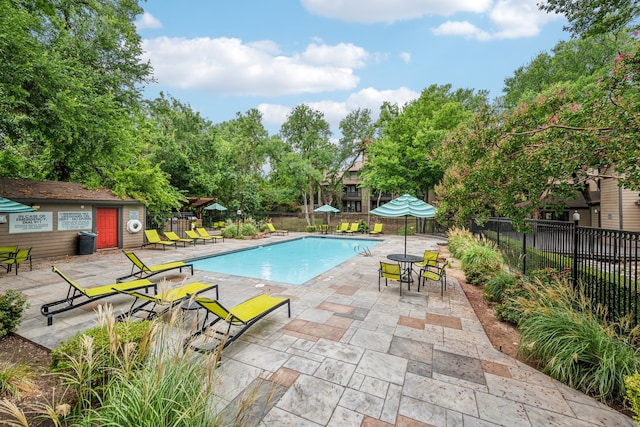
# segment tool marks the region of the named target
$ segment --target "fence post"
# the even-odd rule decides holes
[[[523,256],[522,257],[523,261],[523,265],[522,274],[526,274],[526,262],[527,258],[526,247],[526,233],[523,232],[522,235],[522,252]]]
[[[573,257],[572,274],[573,288],[577,290],[577,283],[578,261],[578,226],[580,218],[580,215],[576,210],[573,215],[574,226],[573,229]]]

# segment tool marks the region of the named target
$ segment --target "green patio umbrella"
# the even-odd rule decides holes
[[[430,218],[435,216],[436,212],[435,207],[415,197],[408,194],[405,194],[377,208],[370,211],[371,214],[387,217],[405,217],[404,253],[406,256],[407,228],[407,222],[408,216],[411,216],[421,218]]]
[[[217,203],[214,203],[205,207],[204,209],[207,210],[227,211],[227,208],[223,206],[216,202]]]
[[[326,224],[329,224],[329,220],[328,218],[331,212],[332,213],[336,213],[340,212],[340,210],[330,205],[326,204],[324,205],[319,207],[315,209],[314,208],[314,212],[319,213],[325,213]]]
[[[12,213],[31,212],[36,210],[36,208],[26,205],[7,199],[3,197],[0,197],[0,213]]]

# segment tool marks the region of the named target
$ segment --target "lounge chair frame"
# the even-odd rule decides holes
[[[202,297],[195,297],[193,301],[207,312],[199,328],[186,340],[184,345],[185,349],[189,347],[200,352],[206,352],[217,351],[222,343],[222,350],[236,340],[253,325],[260,320],[280,307],[287,305],[288,317],[291,318],[291,312],[290,299],[274,297],[266,294],[261,294],[235,306],[229,309],[225,308],[218,300]],[[215,332],[220,341],[214,348],[208,349],[204,349],[192,346],[193,340],[221,321],[227,322],[226,331],[215,330]],[[240,327],[235,333],[231,334],[231,329],[233,326]],[[214,316],[213,320],[209,321],[209,315]]]
[[[162,233],[166,236],[165,237],[171,241],[176,242],[176,244],[179,242],[183,243],[183,247],[186,247],[187,243],[192,244],[195,246],[195,240],[188,238],[182,238],[178,236],[175,232],[171,231],[165,231]]]
[[[156,245],[160,244],[163,248],[163,250],[168,246],[173,246],[177,250],[177,243],[173,241],[162,240],[157,230],[153,229],[144,230],[146,239],[147,239],[147,243],[144,243],[140,246],[143,248],[149,245]]]
[[[269,230],[269,234],[283,235],[288,235],[288,230],[276,229],[273,225],[272,223],[267,223],[267,226]]]
[[[126,257],[133,263],[131,273],[116,280],[120,282],[131,277],[146,278],[178,268],[181,273],[183,268],[190,268],[192,276],[193,274],[193,264],[180,261],[165,263],[152,266],[147,266],[134,252],[126,250],[122,250]]]
[[[196,231],[192,230],[186,230],[184,231],[188,238],[192,239],[194,241],[194,245],[196,244],[198,240],[201,240],[204,245],[208,241],[214,241],[214,239],[210,237],[207,237],[199,235]]]
[[[42,305],[40,310],[42,315],[46,317],[48,326],[52,325],[54,315],[77,308],[97,300],[105,298],[114,295],[123,290],[133,290],[145,288],[145,292],[149,293],[149,288],[152,287],[155,293],[157,286],[156,284],[147,279],[142,279],[121,283],[100,286],[89,288],[85,288],[80,286],[69,278],[56,267],[52,265],[52,271],[64,279],[69,285],[66,298]]]
[[[139,312],[143,312],[147,313],[145,320],[150,320],[156,317],[162,316],[182,303],[211,289],[215,289],[217,300],[219,296],[218,284],[209,284],[198,282],[194,282],[174,288],[162,290],[155,295],[151,295],[138,292],[134,290],[120,290],[117,292],[135,297],[130,308],[124,313],[118,316],[116,320],[120,321],[132,317]],[[144,301],[137,305],[138,301]]]
[[[211,239],[214,243],[221,239],[223,243],[224,241],[224,236],[222,235],[210,235],[204,227],[197,227],[196,230],[199,235],[204,238]]]

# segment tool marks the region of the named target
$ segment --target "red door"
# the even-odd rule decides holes
[[[96,249],[117,248],[118,246],[118,208],[96,208],[96,230],[98,235],[96,239]]]

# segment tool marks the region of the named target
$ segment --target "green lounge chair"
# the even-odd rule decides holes
[[[382,223],[375,223],[373,229],[368,233],[371,234],[380,234],[382,233],[383,225]]]
[[[201,240],[204,244],[208,241],[213,241],[213,239],[201,236],[196,232],[193,230],[185,230],[185,234],[186,234],[188,238],[192,239],[195,243],[194,244],[199,240]]]
[[[143,278],[147,278],[157,274],[172,270],[177,268],[181,273],[183,268],[191,268],[191,275],[193,275],[193,263],[186,263],[182,261],[178,261],[160,264],[151,266],[147,266],[133,251],[123,250],[123,252],[133,264],[131,273],[125,276],[118,278],[117,281],[118,282],[131,277]]]
[[[272,223],[267,223],[267,226],[270,234],[276,234],[283,235],[288,234],[288,230],[276,229],[273,225]]]
[[[220,235],[210,235],[205,228],[201,227],[197,227],[196,230],[200,236],[204,238],[208,238],[212,239],[214,243],[219,240],[223,240],[221,241],[224,242],[224,236]]]
[[[261,294],[231,308],[227,309],[217,300],[197,296],[192,300],[207,312],[199,328],[185,341],[185,347],[191,347],[197,351],[206,352],[224,349],[243,334],[250,327],[258,321],[281,306],[288,305],[288,317],[291,317],[290,299],[274,297],[266,294]],[[195,340],[206,332],[220,321],[227,322],[226,331],[215,330],[212,337],[208,335],[202,339],[211,338],[218,343],[206,349],[201,346],[200,339],[196,345]],[[201,344],[209,345],[208,341]],[[231,333],[234,326],[235,332]],[[211,315],[212,321],[208,320]]]
[[[144,247],[150,245],[162,245],[163,249],[167,246],[174,246],[174,248],[177,248],[176,242],[170,241],[162,240],[157,230],[152,229],[150,230],[144,230],[147,242],[141,246]]]
[[[56,273],[68,283],[69,287],[66,298],[42,305],[40,310],[42,315],[46,317],[48,326],[52,325],[54,315],[77,308],[94,301],[114,295],[123,290],[135,290],[145,288],[145,292],[149,292],[149,287],[153,288],[155,294],[156,284],[147,279],[142,279],[126,282],[87,288],[80,286],[69,278],[53,265],[51,270]]]
[[[349,228],[349,224],[348,222],[344,222],[339,226],[337,226],[335,232],[338,233],[342,233],[347,232],[347,231]]]
[[[193,239],[187,238],[180,238],[175,232],[169,231],[164,231],[163,234],[171,241],[178,243],[178,242],[182,242],[183,243],[183,247],[186,247],[187,242],[188,243],[193,243],[195,247],[195,242]]]
[[[199,282],[194,282],[173,288],[160,289],[157,294],[153,295],[138,292],[134,290],[119,290],[118,292],[132,296],[135,298],[129,310],[125,313],[117,317],[118,321],[133,317],[136,313],[141,312],[147,313],[145,319],[149,320],[155,317],[161,316],[168,312],[177,306],[193,297],[211,289],[215,289],[216,293],[216,299],[219,297],[218,292],[218,285],[214,284],[207,284]],[[143,301],[142,303],[136,306],[137,301]]]
[[[346,233],[355,233],[359,231],[359,223],[355,222],[353,223],[351,223],[350,229],[346,230]]]

